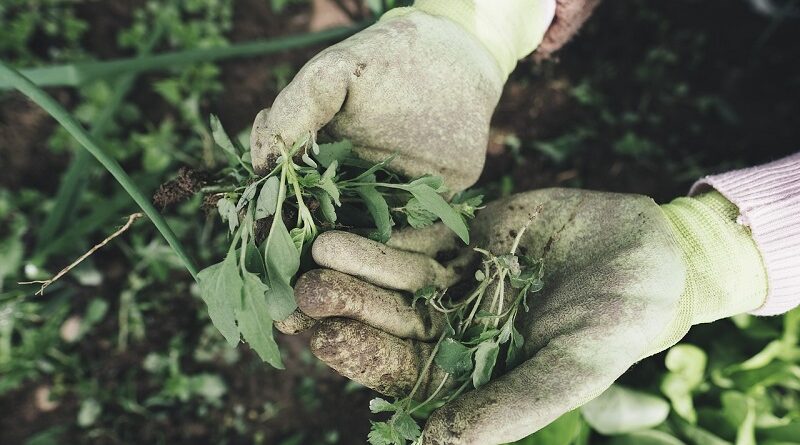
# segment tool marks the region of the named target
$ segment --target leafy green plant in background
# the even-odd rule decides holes
[[[201,271],[199,275],[200,290],[214,324],[233,347],[243,337],[265,361],[276,367],[282,367],[280,355],[272,334],[272,320],[283,320],[296,309],[292,283],[299,269],[302,254],[323,228],[336,228],[345,201],[349,212],[362,208],[368,211],[376,228],[371,235],[376,239],[385,243],[391,235],[393,221],[388,203],[414,227],[427,226],[440,219],[466,243],[470,241],[465,219],[473,216],[481,201],[456,199],[451,205],[439,195],[446,192],[441,177],[425,176],[407,183],[386,170],[391,158],[372,166],[351,155],[352,145],[348,142],[318,145],[310,133],[290,147],[283,147],[272,171],[262,177],[255,176],[251,164],[249,151],[227,135],[216,116],[211,116],[210,124],[215,141],[231,160],[231,166],[223,171],[223,176],[210,189],[220,215],[233,238],[224,260]],[[269,221],[268,233],[263,241],[258,239],[256,227],[262,221]]]
[[[17,66],[39,64],[45,62],[39,54],[32,50],[32,41],[39,34],[58,40],[59,44],[47,48],[46,55],[50,60],[60,60],[86,57],[82,49],[80,39],[89,26],[86,22],[76,17],[71,0],[47,0],[32,2],[25,0],[5,0],[0,5],[0,38],[0,54],[4,59],[13,60]]]

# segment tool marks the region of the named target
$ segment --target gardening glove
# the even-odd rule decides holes
[[[263,110],[256,116],[251,135],[252,162],[257,171],[264,173],[270,170],[284,147],[290,147],[296,140],[315,135],[322,127],[332,139],[349,139],[354,145],[354,154],[368,161],[378,162],[396,154],[391,166],[395,171],[409,177],[432,174],[441,175],[452,192],[460,191],[476,181],[483,167],[491,116],[500,96],[505,81],[518,59],[532,52],[541,41],[554,13],[554,0],[418,0],[413,7],[397,8],[386,13],[376,24],[323,51],[308,62],[275,100],[271,108]]]
[[[549,189],[519,194],[492,204],[480,212],[472,225],[473,242],[496,255],[508,253],[519,230],[533,217],[533,221],[521,238],[518,252],[544,261],[544,290],[529,296],[530,311],[519,311],[517,327],[524,339],[522,364],[478,389],[463,394],[432,413],[423,432],[423,444],[497,444],[519,440],[600,394],[634,363],[676,343],[692,326],[756,309],[766,300],[767,282],[760,255],[746,228],[736,223],[737,208],[714,191],[694,198],[681,198],[661,207],[645,196],[562,189]],[[344,375],[388,395],[406,396],[416,380],[443,325],[442,316],[425,304],[409,305],[409,293],[431,283],[443,288],[472,275],[474,269],[464,268],[464,253],[448,264],[435,261],[436,252],[452,250],[456,245],[453,236],[438,225],[419,232],[398,232],[389,246],[343,232],[322,233],[311,249],[316,262],[326,269],[311,271],[299,279],[295,290],[299,307],[316,321],[310,347],[316,356]],[[423,378],[422,397],[439,383],[442,371],[435,368]]]

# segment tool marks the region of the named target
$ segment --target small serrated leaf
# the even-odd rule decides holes
[[[435,358],[436,365],[446,372],[455,375],[460,375],[470,371],[472,368],[472,351],[468,348],[455,340],[451,338],[447,338],[441,344]]]
[[[390,421],[397,433],[405,439],[411,441],[417,440],[421,434],[421,430],[419,426],[409,414],[405,412],[399,411],[395,413]]]

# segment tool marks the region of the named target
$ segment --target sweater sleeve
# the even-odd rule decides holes
[[[765,304],[751,313],[755,315],[779,315],[800,305],[800,152],[777,161],[763,165],[705,177],[696,182],[690,192],[691,196],[713,188],[738,207],[739,211],[737,222],[749,228],[761,254],[766,269],[769,289]]]

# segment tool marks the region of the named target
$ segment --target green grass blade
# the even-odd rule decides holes
[[[55,204],[52,211],[48,213],[47,217],[37,235],[36,252],[40,252],[47,245],[53,242],[58,233],[62,233],[68,223],[72,221],[79,204],[79,200],[86,187],[89,170],[93,167],[91,155],[85,150],[79,150],[75,155],[63,176],[55,200]],[[101,139],[107,128],[113,121],[113,118],[134,84],[137,77],[137,74],[127,74],[116,82],[111,99],[99,116],[93,123],[90,133],[94,138]],[[155,32],[142,50],[141,57],[150,53],[160,39],[163,33],[163,25],[159,22]]]
[[[260,55],[298,48],[344,38],[364,28],[370,23],[363,23],[351,27],[339,28],[317,32],[257,41],[239,43],[223,47],[194,49],[164,53],[152,56],[127,58],[107,61],[88,62],[28,69],[24,69],[20,72],[35,84],[41,86],[76,86],[88,81],[115,76],[124,73],[140,73],[146,71],[167,69],[178,65],[208,62],[233,58]],[[8,89],[14,86],[9,80],[0,79],[0,89]]]
[[[197,280],[197,270],[168,224],[122,168],[117,161],[104,152],[97,144],[94,139],[63,107],[44,91],[14,69],[0,61],[0,78],[21,92],[46,111],[62,125],[70,134],[104,166],[126,191],[153,223],[173,250],[177,254],[193,277]]]

